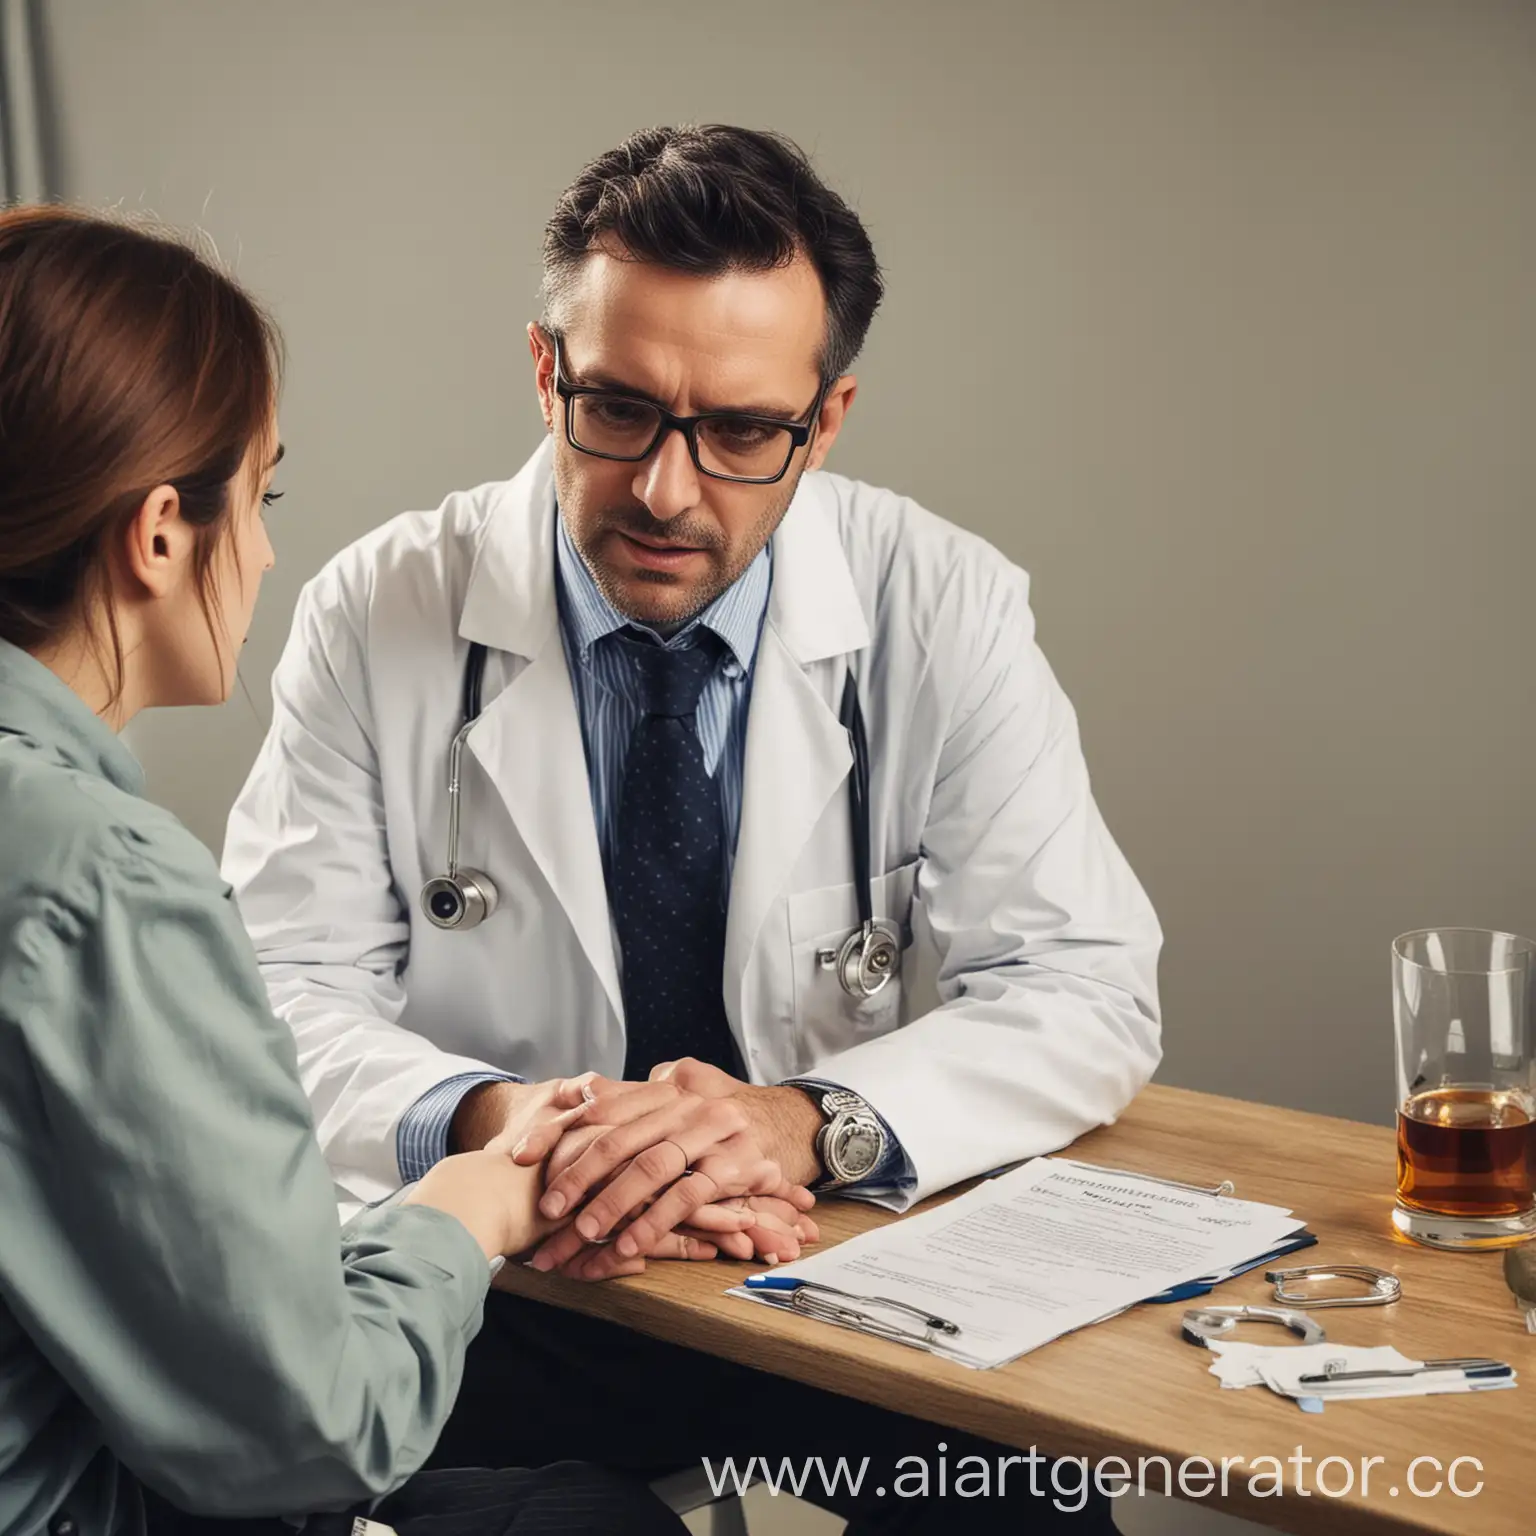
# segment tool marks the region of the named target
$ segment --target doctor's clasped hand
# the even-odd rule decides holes
[[[534,1265],[580,1279],[604,1279],[643,1270],[645,1258],[712,1259],[718,1255],[767,1262],[792,1259],[819,1234],[807,1214],[815,1197],[784,1180],[777,1162],[764,1156],[740,1104],[725,1102],[724,1091],[748,1087],[716,1072],[727,1090],[710,1081],[708,1097],[668,1082],[613,1083],[589,1073],[573,1079],[528,1084],[486,1083],[465,1097],[455,1118],[451,1145],[457,1150],[483,1146],[506,1153],[530,1169],[544,1163],[549,1184],[541,1210],[547,1228],[559,1231],[535,1256]],[[678,1065],[713,1074],[704,1064],[690,1063]]]
[[[562,1268],[583,1278],[605,1278],[624,1271],[626,1262],[653,1255],[675,1227],[708,1242],[729,1256],[773,1262],[797,1258],[801,1245],[820,1236],[808,1214],[816,1201],[807,1186],[822,1173],[813,1145],[823,1117],[799,1088],[749,1085],[702,1061],[659,1063],[646,1082],[613,1081],[591,1073],[563,1084],[553,1103],[575,1119],[551,1119],[512,1149],[515,1159],[530,1165],[548,1161],[548,1181],[540,1212],[551,1220],[579,1207],[577,1218],[544,1244],[533,1261],[536,1268]],[[567,1269],[586,1246],[612,1241],[611,1253],[599,1249],[585,1268]]]

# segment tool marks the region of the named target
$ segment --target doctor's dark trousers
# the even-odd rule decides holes
[[[1090,1476],[1083,1508],[1077,1467],[1059,1483],[1069,1494],[1057,1495],[1046,1463],[1034,1475],[1043,1497],[1031,1496],[1028,1466],[1009,1467],[1005,1496],[997,1495],[998,1459],[1021,1454],[1016,1450],[635,1333],[629,1329],[492,1290],[487,1298],[483,1330],[469,1348],[459,1400],[428,1466],[538,1466],[575,1458],[648,1479],[732,1457],[740,1471],[751,1456],[765,1458],[776,1474],[785,1457],[798,1477],[801,1459],[821,1457],[830,1478],[839,1456],[855,1471],[869,1458],[860,1494],[849,1496],[846,1479],[830,1494],[813,1468],[800,1496],[848,1519],[848,1536],[1067,1533],[1076,1536],[1112,1536],[1111,1501],[1095,1491]],[[958,1462],[967,1455],[981,1456],[992,1470],[988,1494],[963,1495],[897,1496],[895,1488],[916,1489],[913,1457],[925,1458],[929,1487],[936,1490],[941,1458],[952,1489]]]

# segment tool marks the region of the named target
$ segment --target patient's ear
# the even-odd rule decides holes
[[[181,516],[179,493],[172,485],[164,484],[150,491],[127,526],[121,551],[127,573],[148,596],[162,599],[177,587],[190,566],[195,547],[195,532]]]

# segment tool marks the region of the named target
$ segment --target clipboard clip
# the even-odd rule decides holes
[[[778,1305],[815,1319],[878,1337],[919,1347],[930,1347],[938,1337],[955,1338],[961,1333],[960,1325],[907,1303],[879,1296],[859,1296],[819,1282],[802,1280],[788,1275],[763,1274],[746,1277],[745,1288]],[[905,1322],[872,1310],[876,1307],[913,1321]]]
[[[1171,1179],[1133,1170],[1114,1168],[1086,1162],[1076,1158],[1058,1157],[1059,1161],[1070,1162],[1103,1174],[1135,1179],[1198,1194],[1214,1197],[1227,1197],[1235,1194],[1235,1183],[1226,1178],[1215,1185],[1204,1185]],[[1006,1174],[1038,1159],[1032,1156],[1001,1165],[988,1171],[981,1177],[989,1179]],[[1044,1158],[1054,1154],[1038,1154]]]
[[[1121,1176],[1189,1192],[1220,1198],[1235,1195],[1235,1184],[1230,1180],[1223,1180],[1216,1185],[1206,1186],[1130,1170],[1111,1168],[1085,1163],[1084,1167],[1093,1167],[1096,1171],[1111,1175]]]

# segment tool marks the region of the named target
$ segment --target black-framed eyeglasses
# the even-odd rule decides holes
[[[809,411],[797,422],[739,412],[717,411],[686,417],[675,415],[650,399],[605,387],[572,385],[564,374],[560,337],[554,338],[556,392],[564,402],[565,430],[572,447],[591,456],[621,462],[639,462],[652,455],[668,429],[682,432],[697,470],[707,476],[742,483],[770,485],[784,478],[795,452],[808,442],[831,380],[824,380]]]

